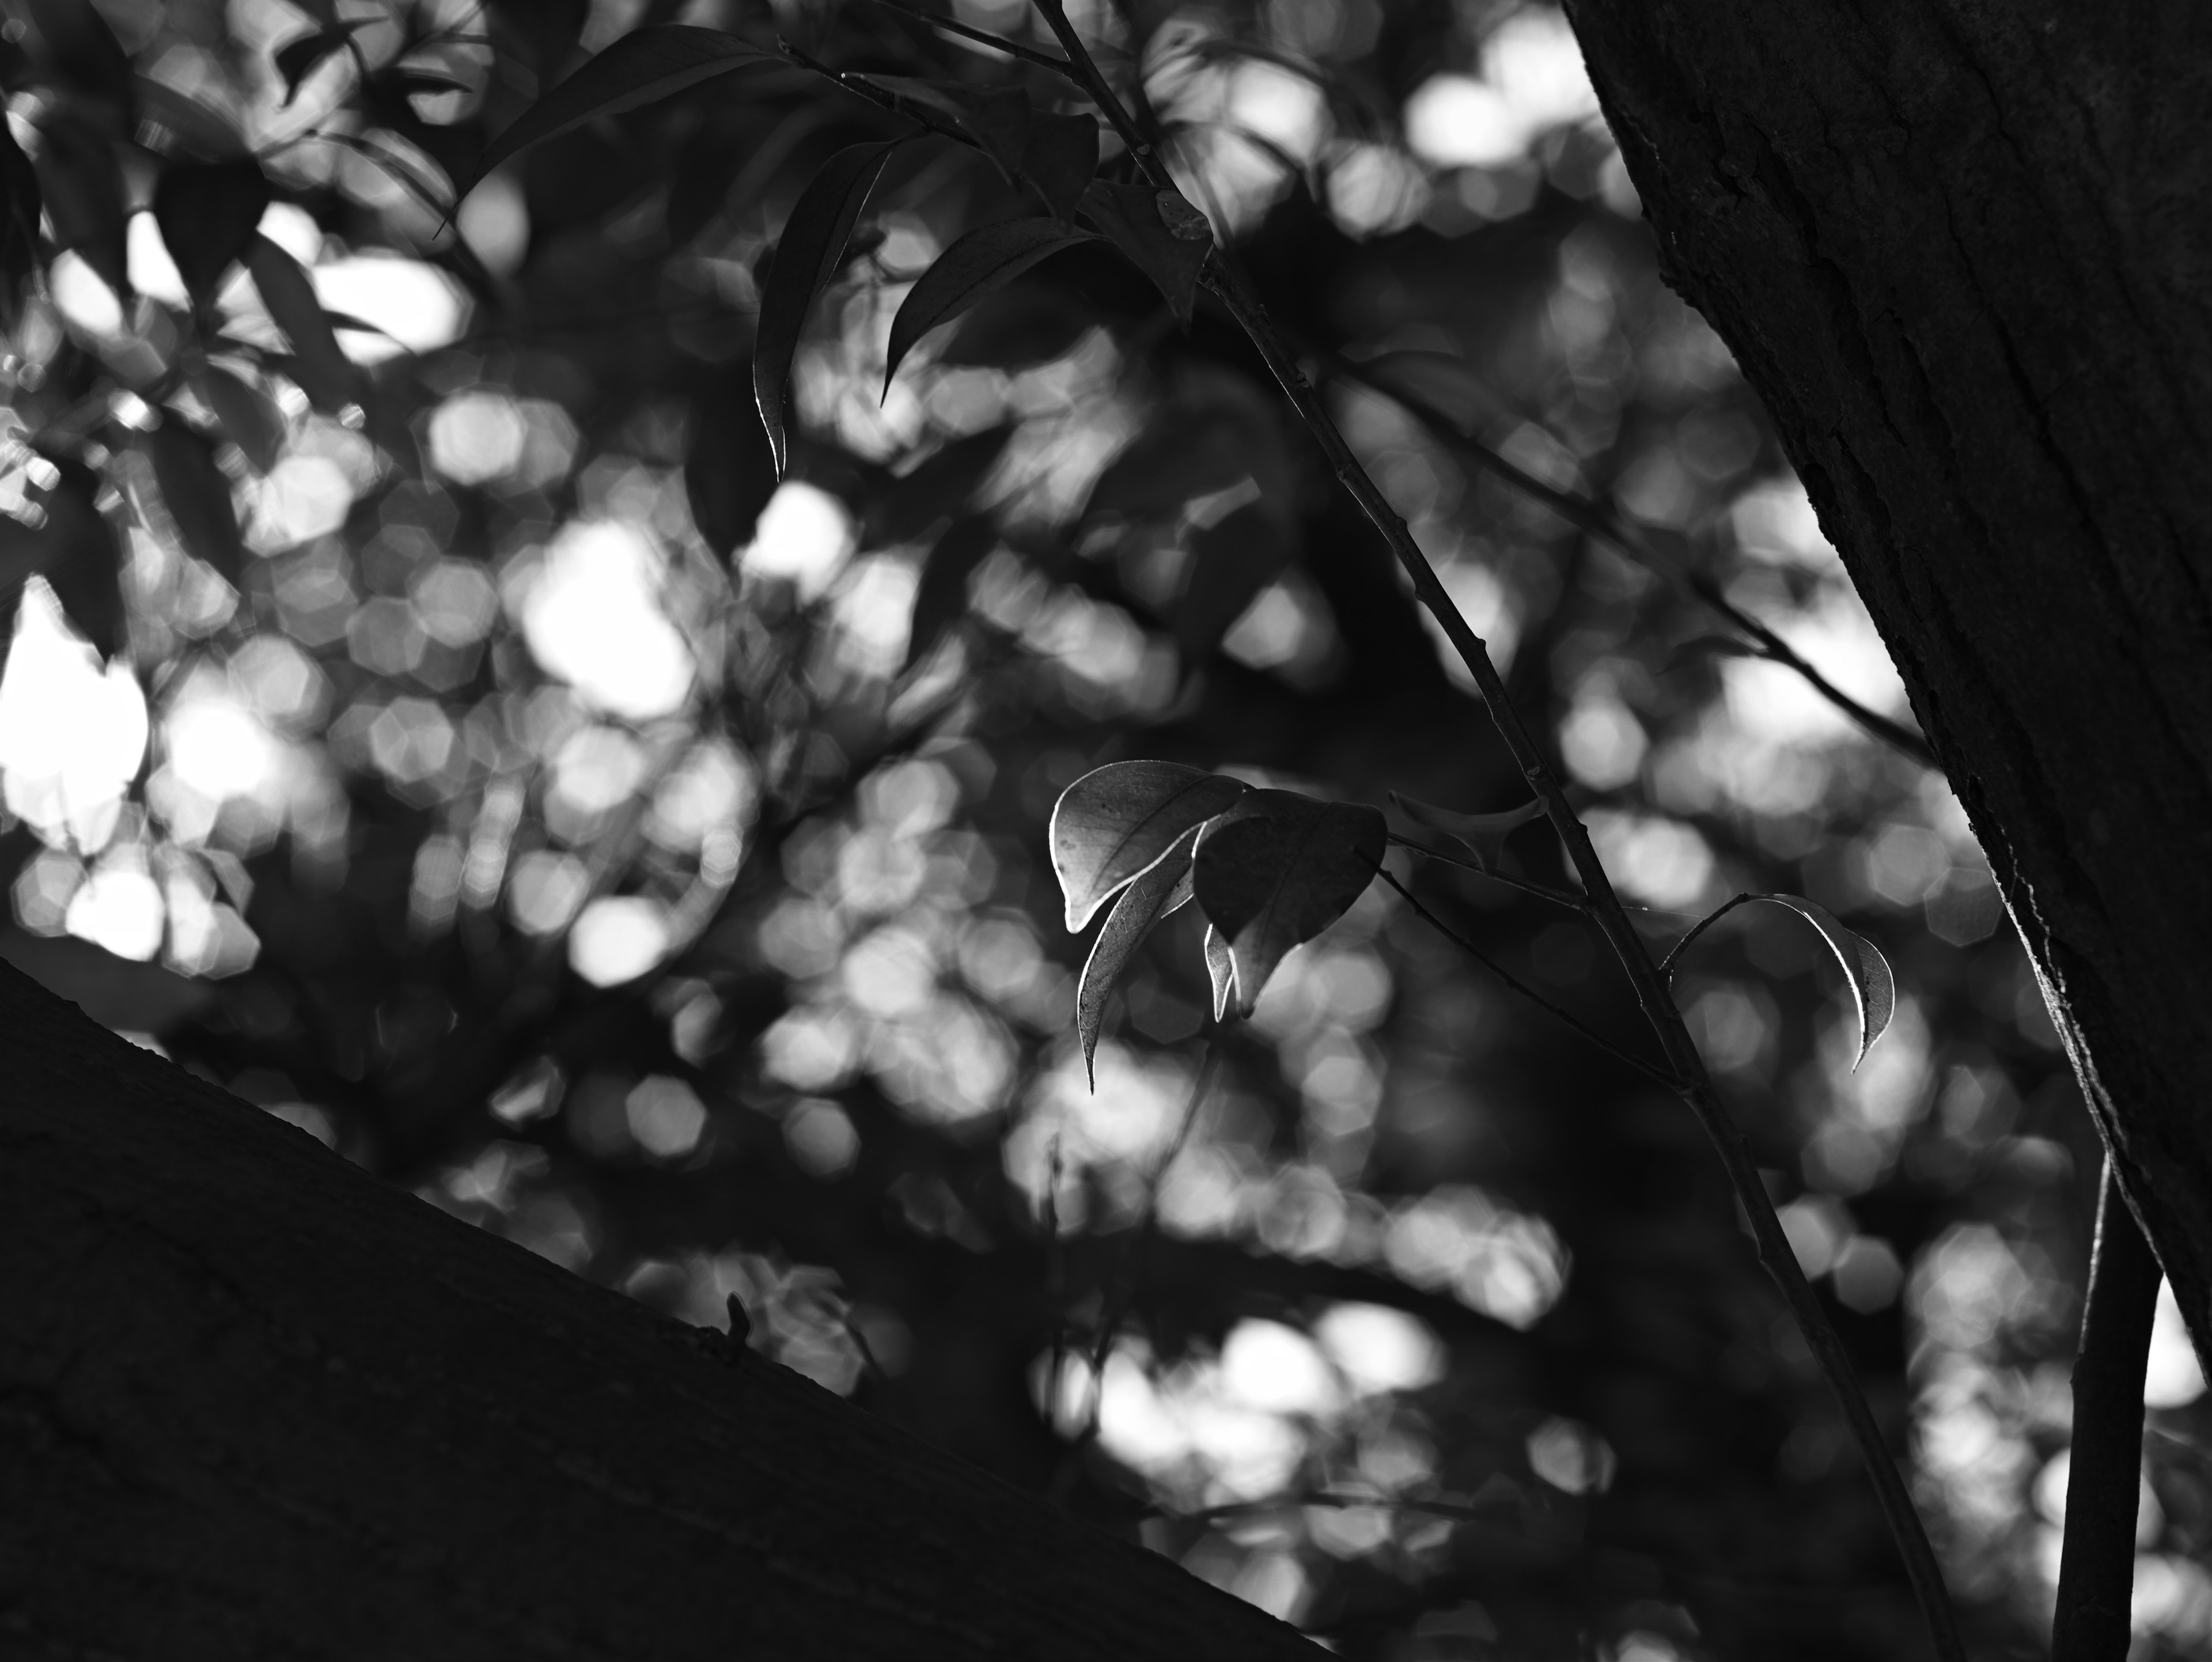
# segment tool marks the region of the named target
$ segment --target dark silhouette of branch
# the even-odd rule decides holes
[[[2073,1373],[2073,1431],[2060,1576],[2052,1630],[2052,1662],[2122,1662],[2129,1652],[2130,1599],[2140,1494],[2144,1410],[2142,1390],[2160,1276],[2159,1265],[2123,1196],[2108,1156],[2100,1199],[2080,1347]]]

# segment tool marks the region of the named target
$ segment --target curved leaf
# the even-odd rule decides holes
[[[1845,926],[1825,909],[1798,895],[1776,893],[1751,897],[1775,903],[1796,912],[1813,924],[1845,971],[1860,1018],[1861,1041],[1854,1063],[1855,1069],[1890,1023],[1894,1011],[1895,993],[1893,975],[1885,957],[1874,944]]]
[[[899,140],[850,146],[830,156],[801,193],[787,222],[764,284],[756,338],[754,374],[755,396],[769,436],[778,478],[787,470],[788,448],[786,425],[790,370],[803,327],[813,301],[836,274],[852,231],[869,193]]]
[[[1100,1026],[1108,999],[1125,967],[1157,922],[1187,903],[1194,893],[1189,855],[1200,828],[1194,826],[1157,863],[1128,885],[1115,904],[1086,960],[1079,990],[1078,1027],[1090,1081],[1095,1091],[1094,1058]]]
[[[1492,813],[1463,813],[1439,807],[1392,792],[1391,801],[1406,816],[1423,826],[1447,834],[1469,849],[1485,869],[1495,868],[1502,857],[1506,839],[1517,827],[1544,817],[1544,803],[1534,798],[1516,808]]]
[[[246,251],[246,264],[264,304],[291,344],[299,384],[317,408],[332,413],[360,398],[361,372],[339,345],[331,318],[321,305],[309,274],[289,253],[264,236],[255,235]]]
[[[1083,242],[1100,240],[1093,233],[1073,229],[1056,219],[1031,217],[981,227],[960,237],[929,267],[902,301],[890,327],[884,391],[885,395],[903,357],[931,329],[957,319],[970,307],[1054,253]]]
[[[1213,1015],[1217,1022],[1224,1020],[1236,993],[1237,980],[1235,961],[1227,941],[1210,922],[1204,934],[1204,955],[1212,988]]]
[[[249,159],[201,164],[173,164],[164,170],[155,186],[152,206],[157,226],[186,289],[197,306],[209,304],[230,265],[246,257],[272,196],[272,190],[257,162]]]
[[[1196,283],[1212,247],[1211,228],[1204,216],[1175,191],[1095,180],[1083,193],[1080,207],[1110,240],[1158,285],[1179,320],[1188,326],[1192,317]]]
[[[1193,860],[1196,897],[1212,923],[1225,936],[1234,965],[1237,1014],[1249,1017],[1260,993],[1285,955],[1341,916],[1373,879],[1387,847],[1387,825],[1380,811],[1366,806],[1324,803],[1285,790],[1252,790],[1205,828]]]
[[[1080,929],[1109,897],[1166,855],[1183,834],[1236,804],[1249,790],[1241,781],[1163,761],[1133,761],[1106,764],[1082,776],[1064,791],[1054,806],[1048,831],[1051,861],[1065,897],[1066,927],[1071,932]]]
[[[652,25],[621,37],[539,99],[489,146],[455,201],[499,166],[526,149],[573,130],[598,117],[620,113],[668,96],[711,77],[751,66],[780,64],[785,61],[720,31],[685,25]]]

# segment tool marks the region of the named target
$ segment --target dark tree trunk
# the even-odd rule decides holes
[[[0,964],[0,1653],[10,1658],[242,1659],[264,1657],[715,1659],[1297,1657],[1316,1654],[1295,1632],[1139,1549],[1097,1532],[885,1426],[759,1356],[742,1356],[366,1177],[307,1137],[119,1039]]]
[[[2002,0],[1567,0],[1672,282],[1715,323],[1765,403],[1894,659],[1996,870],[2118,1167],[2204,1355],[2212,1357],[2212,9],[2185,0],[2071,6]]]

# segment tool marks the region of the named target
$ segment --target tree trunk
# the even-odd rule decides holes
[[[119,1039],[0,964],[0,1649],[10,1658],[1293,1658],[1317,1653],[1291,1629],[1132,1545],[1100,1534],[884,1425],[784,1369],[648,1312],[372,1180],[305,1135]]]
[[[1567,0],[1596,85],[1660,242],[1668,277],[1713,321],[1766,405],[1880,630],[1996,871],[2134,1208],[2175,1288],[2200,1354],[2212,1362],[2212,10],[2188,0],[2070,6],[1965,0]]]

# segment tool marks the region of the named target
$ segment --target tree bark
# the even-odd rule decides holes
[[[1659,240],[1668,278],[1714,323],[1765,402],[1898,667],[1995,869],[2134,1210],[2172,1283],[2201,1355],[2212,1361],[2212,9],[2182,0],[2071,7],[1974,0],[1567,0],[1601,100]]]
[[[362,1174],[307,1136],[118,1038],[0,965],[0,1651],[12,1658],[1296,1658],[1317,1653],[1291,1629],[1132,1545],[1106,1536],[895,1431],[786,1370],[602,1290]]]

